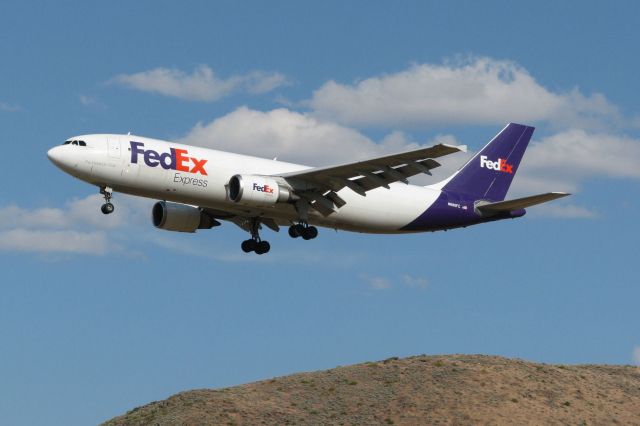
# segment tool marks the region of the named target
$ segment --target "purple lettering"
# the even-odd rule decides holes
[[[137,164],[138,154],[144,154],[144,149],[137,149],[140,147],[144,147],[144,143],[131,141],[130,143],[131,149],[131,163]]]
[[[160,165],[166,170],[172,169],[174,170],[176,169],[175,164],[175,152],[173,148],[172,148],[170,153],[164,153],[160,155]]]
[[[153,150],[146,150],[144,153],[144,160],[146,164],[150,167],[155,167],[159,164],[158,161],[160,157],[158,152],[157,152]]]

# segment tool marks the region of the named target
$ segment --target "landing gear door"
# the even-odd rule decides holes
[[[120,158],[121,154],[120,140],[116,137],[110,137],[108,140],[108,153],[109,157],[114,158]]]

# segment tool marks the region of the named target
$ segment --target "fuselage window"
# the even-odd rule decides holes
[[[79,146],[86,146],[86,142],[84,141],[78,141]]]
[[[78,145],[78,141],[75,141],[75,139],[72,143],[72,145],[76,145],[77,146]]]
[[[71,143],[73,141],[68,140],[64,142],[63,145],[66,145]]]

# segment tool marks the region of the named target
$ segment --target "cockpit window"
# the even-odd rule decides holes
[[[86,147],[87,145],[85,141],[79,140],[68,140],[64,142],[63,145],[67,145],[69,144],[73,145]]]

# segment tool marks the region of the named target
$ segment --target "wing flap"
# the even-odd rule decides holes
[[[484,204],[478,204],[476,207],[477,210],[484,214],[490,215],[499,213],[512,211],[525,208],[557,199],[570,195],[569,193],[559,192],[549,192],[551,193],[540,194],[516,199]]]

